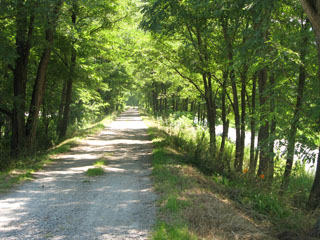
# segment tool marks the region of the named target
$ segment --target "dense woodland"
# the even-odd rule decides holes
[[[150,61],[143,68],[140,75],[146,82],[141,93],[146,108],[151,109],[156,115],[167,116],[170,112],[177,111],[192,112],[198,121],[207,127],[209,134],[209,155],[211,159],[211,171],[230,176],[245,171],[271,182],[277,173],[275,167],[280,158],[283,163],[281,170],[281,182],[280,193],[286,192],[294,164],[294,155],[301,160],[316,163],[317,159],[316,150],[319,146],[319,48],[319,39],[317,29],[320,1],[207,1],[158,1],[147,1],[142,10],[143,19],[139,27],[152,33],[152,48],[145,50]],[[231,160],[223,157],[230,125],[236,129],[235,150]],[[309,200],[309,206],[314,209],[319,203],[319,175],[318,170]],[[249,153],[245,160],[245,131],[251,131],[251,141]],[[223,131],[218,141],[215,127],[219,124],[223,124]],[[277,150],[276,145],[285,145],[285,152]]]
[[[139,105],[166,124],[183,116],[191,120],[194,128],[201,128],[196,138],[198,144],[193,150],[194,158],[202,160],[201,169],[208,174],[218,174],[231,178],[244,173],[272,184],[278,184],[280,195],[285,193],[295,172],[306,163],[316,166],[319,160],[320,138],[320,0],[236,0],[226,1],[204,0],[145,0],[141,1],[95,0],[91,1],[79,0],[61,1],[5,0],[0,2],[0,169],[10,169],[23,160],[23,156],[35,154],[56,144],[81,127],[129,104]],[[317,165],[312,188],[307,189],[304,194],[308,196],[308,209],[315,209],[320,201],[320,164]],[[236,133],[236,140],[230,156],[228,132],[233,127]],[[250,146],[245,146],[246,132],[250,132]],[[217,125],[222,125],[222,135],[216,134]]]

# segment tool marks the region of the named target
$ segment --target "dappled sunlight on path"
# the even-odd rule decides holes
[[[59,155],[54,163],[48,165],[45,169],[34,174],[35,179],[18,187],[10,193],[0,196],[0,239],[147,239],[149,231],[155,220],[155,203],[156,197],[152,190],[152,186],[150,178],[150,167],[151,143],[147,135],[145,126],[136,110],[132,109],[123,114],[107,128],[98,134],[84,139],[68,153]],[[88,177],[84,173],[90,168],[94,168],[93,163],[102,158],[106,159],[107,165],[102,167],[105,172],[102,176]]]

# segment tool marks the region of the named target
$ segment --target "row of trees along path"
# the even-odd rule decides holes
[[[241,174],[247,168],[251,176],[261,176],[274,187],[281,176],[279,191],[282,196],[289,190],[295,155],[315,163],[316,168],[313,186],[308,189],[308,209],[318,208],[320,200],[320,172],[319,155],[307,153],[312,150],[320,149],[319,139],[320,103],[320,0],[294,0],[289,2],[272,0],[190,1],[169,0],[123,1],[115,0],[107,1],[57,0],[51,1],[17,0],[18,1],[0,1],[0,168],[4,170],[33,163],[28,157],[60,142],[73,132],[90,122],[98,120],[104,115],[123,108],[127,101],[139,104],[165,119],[170,113],[183,111],[197,116],[198,122],[208,126],[210,160],[215,165],[212,171],[230,177]],[[231,124],[236,128],[235,150],[232,159],[225,159],[228,131]],[[251,130],[250,157],[245,160],[245,129]],[[281,156],[275,149],[276,140],[283,140],[286,150]],[[217,141],[216,127],[219,121],[224,126],[221,140]],[[275,172],[277,161],[281,157],[285,162],[281,173]]]

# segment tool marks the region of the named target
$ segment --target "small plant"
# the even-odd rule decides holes
[[[156,231],[154,233],[152,237],[153,240],[194,240],[199,239],[191,233],[190,232],[186,226],[175,224],[176,225],[171,225],[163,222],[159,222],[156,227]]]
[[[107,160],[103,158],[101,158],[101,159],[95,162],[94,165],[96,167],[102,167],[107,165]]]
[[[100,167],[95,167],[97,168],[91,168],[86,171],[86,175],[90,177],[99,176],[104,174],[104,170]]]

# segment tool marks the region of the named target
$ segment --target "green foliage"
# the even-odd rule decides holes
[[[281,176],[274,178],[273,184],[260,177],[251,176],[245,171],[239,175],[233,172],[226,174],[210,173],[212,181],[224,187],[224,196],[252,211],[254,211],[258,218],[265,217],[275,224],[275,228],[281,231],[287,230],[301,232],[306,231],[306,226],[300,222],[310,222],[311,217],[306,212],[306,204],[308,200],[308,194],[313,181],[313,176],[307,173],[301,168],[295,168],[293,174],[288,190],[283,196],[279,195],[279,191],[281,183]],[[191,163],[196,166],[205,173],[208,174],[207,168],[203,168],[201,164],[201,159],[196,162],[194,160],[194,150],[196,145],[190,145],[186,144],[193,128],[187,128],[180,132],[180,139],[178,142],[171,128],[162,125],[158,127],[149,128],[149,132],[153,139],[153,143],[155,148],[153,152],[153,164],[154,168],[153,173],[155,181],[155,189],[162,194],[160,201],[161,211],[172,214],[176,216],[186,207],[191,207],[188,202],[183,201],[177,197],[181,189],[187,189],[194,184],[188,179],[173,173],[169,166],[178,166],[181,162],[186,163]],[[166,226],[157,226],[156,231],[154,236],[158,237],[162,234],[169,237],[174,234],[170,229],[174,231],[185,225],[173,224]],[[169,155],[166,146],[170,146],[178,149],[184,153],[183,157]],[[227,153],[225,157],[229,155],[230,159],[234,154],[234,143],[228,142],[226,147]],[[278,164],[281,168],[278,172],[283,172],[284,165]],[[203,163],[206,163],[206,159],[202,158]],[[179,133],[178,127],[174,133]],[[182,128],[181,119],[178,121]],[[170,126],[174,126],[173,119]],[[207,151],[204,148],[200,151]],[[169,135],[166,131],[171,131]],[[192,144],[197,144],[198,140]],[[202,152],[201,156],[206,156]],[[231,162],[226,160],[228,164]]]
[[[95,167],[102,167],[106,165],[108,164],[106,163],[108,163],[106,159],[103,159],[96,161],[94,164]]]
[[[179,156],[169,153],[167,148],[170,143],[167,139],[168,136],[162,131],[155,127],[149,126],[148,133],[151,136],[154,147],[152,157],[152,163],[153,167],[152,174],[154,181],[154,185],[155,189],[161,196],[159,200],[160,206],[160,212],[164,212],[166,217],[170,220],[159,220],[155,227],[152,235],[152,239],[198,239],[188,228],[184,222],[185,221],[181,213],[183,209],[190,205],[189,202],[178,198],[182,191],[183,191],[195,183],[191,184],[190,180],[183,176],[172,173],[173,169],[169,166],[176,166],[179,162]]]
[[[177,212],[181,209],[189,205],[189,203],[183,200],[177,199],[177,196],[171,195],[173,196],[168,197],[167,202],[165,206],[166,210],[167,210],[173,213]]]
[[[194,240],[198,239],[198,238],[189,232],[187,227],[184,226],[176,225],[173,226],[167,223],[161,222],[159,222],[156,226],[155,231],[152,236],[152,239],[155,240]]]
[[[104,168],[98,167],[94,167],[96,168],[91,168],[86,171],[86,175],[90,177],[93,177],[103,175],[105,173],[103,169]]]

